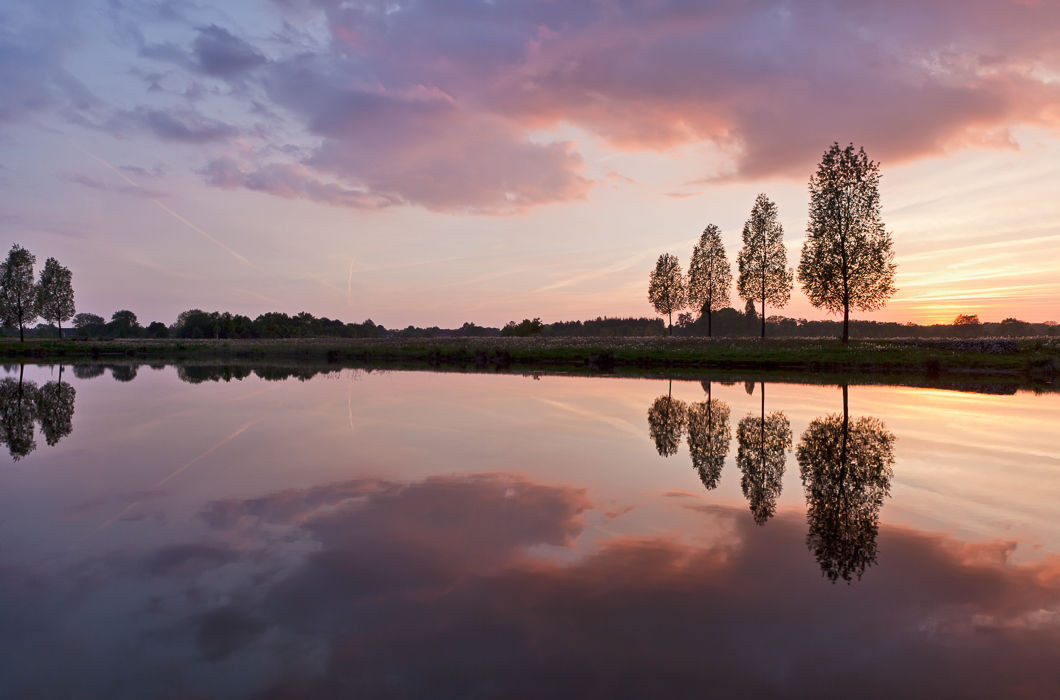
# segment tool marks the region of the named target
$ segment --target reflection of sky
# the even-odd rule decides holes
[[[659,458],[648,436],[646,409],[668,387],[664,381],[346,371],[305,381],[180,384],[173,369],[140,368],[134,383],[72,378],[78,396],[73,434],[0,469],[0,620],[0,690],[37,686],[45,695],[100,694],[119,676],[129,697],[163,677],[175,693],[263,690],[318,696],[353,688],[369,694],[466,696],[487,687],[563,687],[580,692],[701,692],[705,672],[719,691],[739,687],[748,697],[796,686],[813,695],[838,682],[860,696],[894,696],[898,682],[946,696],[933,682],[965,680],[983,696],[1003,695],[998,668],[1024,676],[1032,692],[1058,680],[1050,662],[1058,648],[1060,534],[1049,517],[1058,496],[1049,428],[1057,419],[1057,395],[990,395],[904,388],[850,387],[850,413],[877,416],[896,437],[895,477],[881,516],[878,564],[852,585],[828,585],[806,547],[803,493],[794,456],[789,454],[777,516],[760,528],[751,521],[731,449],[717,490],[704,492],[684,446],[670,459]],[[837,388],[770,383],[765,408],[787,414],[796,443],[811,419],[842,409]],[[729,404],[733,421],[760,410],[760,387],[713,384],[712,396]],[[674,382],[674,396],[690,402],[705,398],[699,382]],[[62,679],[45,672],[42,660],[60,655],[69,671]],[[45,382],[55,370],[28,366],[26,378]]]

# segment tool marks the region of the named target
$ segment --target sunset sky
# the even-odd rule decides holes
[[[647,276],[660,252],[676,253],[684,266],[704,225],[716,222],[734,263],[744,222],[759,191],[778,202],[790,266],[796,267],[807,218],[807,180],[829,144],[855,142],[882,164],[883,219],[894,237],[899,291],[884,310],[862,318],[945,323],[961,312],[984,319],[1060,320],[1060,0],[798,0],[390,1],[288,0],[197,2],[6,0],[0,7],[0,247],[19,242],[43,260],[53,255],[73,270],[78,311],[134,310],[142,322],[171,321],[184,309],[299,312],[386,326],[494,324],[536,315],[546,321],[653,314],[646,298]],[[797,287],[784,315],[823,319]]]

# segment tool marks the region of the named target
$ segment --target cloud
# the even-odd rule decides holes
[[[134,185],[122,185],[112,186],[94,177],[80,173],[66,173],[62,177],[69,181],[87,188],[99,191],[112,192],[137,197],[152,199],[164,198],[169,196],[167,192]]]
[[[1024,564],[1012,562],[1013,542],[966,542],[900,527],[880,528],[880,563],[853,585],[825,581],[807,546],[803,514],[782,512],[760,529],[743,508],[670,502],[686,516],[682,533],[649,536],[613,535],[584,548],[580,537],[598,515],[583,489],[538,483],[512,473],[437,476],[414,482],[362,479],[213,502],[202,511],[203,542],[179,542],[90,562],[47,586],[0,562],[0,610],[11,632],[1,640],[0,669],[10,690],[45,687],[49,695],[92,694],[122,678],[129,693],[155,686],[162,669],[181,668],[169,681],[174,695],[215,695],[234,687],[253,697],[516,695],[530,687],[539,695],[701,697],[706,687],[717,696],[1008,697],[1015,677],[1025,697],[1049,696],[1055,686],[1055,650],[1060,642],[1060,561]],[[71,659],[70,674],[49,674],[56,653]],[[92,631],[95,653],[84,654],[81,622]],[[97,619],[121,619],[122,625],[97,626]]]
[[[118,34],[139,54],[174,66],[170,74],[144,73],[151,85],[177,92],[183,100],[225,108],[226,122],[167,105],[167,90],[148,92],[141,107],[115,111],[162,140],[202,146],[236,136],[236,123],[259,123],[244,136],[266,142],[296,142],[306,154],[244,163],[242,180],[262,192],[358,207],[405,203],[441,212],[503,214],[586,197],[599,174],[586,167],[575,138],[591,139],[595,149],[668,151],[691,144],[713,144],[719,156],[703,165],[700,183],[786,176],[804,180],[829,143],[854,141],[887,165],[971,147],[1016,148],[1018,127],[1060,128],[1060,53],[1055,27],[1060,26],[1060,4],[987,0],[863,3],[830,0],[691,3],[686,0],[579,3],[469,0],[451,3],[314,0],[273,3],[278,26],[268,39],[250,41],[227,27],[193,18],[194,6],[163,16],[157,7],[113,3],[108,15]],[[33,11],[0,36],[0,63],[9,79],[0,84],[0,120],[15,121],[52,109],[81,124],[108,124],[95,97],[68,72],[69,48],[80,35],[62,12]]]
[[[359,56],[354,68],[334,60],[331,69],[346,70],[352,80],[400,91],[415,86],[438,91],[470,114],[502,117],[523,130],[574,124],[602,138],[613,147],[661,150],[693,142],[713,141],[733,155],[733,166],[712,177],[756,178],[779,174],[805,175],[824,148],[834,140],[863,142],[874,156],[892,162],[973,145],[1012,147],[1011,127],[1022,124],[1060,127],[1060,86],[1048,76],[1060,69],[1060,53],[1048,27],[1060,26],[1060,7],[1050,3],[1035,7],[981,0],[958,4],[942,0],[926,3],[851,4],[830,0],[802,3],[769,2],[692,4],[684,2],[571,4],[522,2],[439,5],[428,3],[347,5],[325,0],[315,3],[325,15],[339,55],[347,51]]]
[[[74,19],[76,4],[59,1],[53,3],[3,6],[0,10],[0,73],[4,76],[0,83],[0,123],[18,122],[50,109],[71,115],[81,110],[91,110],[98,107],[98,99],[66,69],[67,58],[78,37]]]
[[[579,492],[500,475],[435,477],[419,483],[351,482],[212,505],[204,516],[218,532],[231,531],[240,541],[284,526],[311,537],[313,554],[240,612],[245,619],[327,643],[329,662],[314,673],[279,677],[270,691],[278,695],[328,695],[337,687],[374,696],[397,677],[407,694],[473,696],[485,688],[533,688],[547,694],[601,695],[629,693],[681,697],[702,694],[704,676],[715,694],[770,698],[796,689],[799,695],[828,696],[836,691],[867,698],[977,693],[986,697],[1004,695],[1015,672],[1029,695],[1048,691],[1055,680],[1050,653],[1060,641],[1060,594],[1056,562],[1022,566],[1010,563],[1013,542],[965,543],[901,528],[883,528],[879,548],[886,560],[851,587],[824,581],[805,544],[805,523],[800,516],[782,512],[765,528],[756,528],[741,508],[686,506],[702,515],[704,528],[731,534],[709,545],[692,545],[675,538],[616,536],[580,558],[564,562],[529,554],[534,543],[563,546],[582,530],[581,513],[590,505]],[[768,671],[762,669],[761,658],[772,659]]]
[[[395,198],[435,210],[505,213],[544,203],[582,198],[591,183],[580,174],[582,160],[569,142],[533,143],[519,126],[506,119],[469,109],[440,90],[414,86],[400,91],[356,85],[354,66],[317,57],[302,56],[272,65],[266,83],[269,96],[277,104],[300,116],[310,132],[323,140],[304,165],[347,180],[386,198]]]
[[[313,176],[310,170],[301,165],[273,163],[244,171],[233,158],[224,157],[210,162],[200,172],[208,184],[227,189],[242,188],[288,198],[303,198],[327,204],[355,208],[378,208],[397,203],[396,198],[345,187],[335,183],[322,181]]]
[[[236,135],[239,131],[232,125],[206,117],[191,109],[173,109],[165,110],[140,107],[127,114],[133,122],[164,140],[195,144],[200,144],[227,139]]]
[[[264,64],[267,60],[263,54],[246,41],[233,35],[224,28],[212,24],[199,28],[199,33],[193,44],[193,53],[196,64],[202,72],[215,76],[229,78]]]

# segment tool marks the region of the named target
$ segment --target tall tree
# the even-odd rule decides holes
[[[72,287],[72,274],[70,270],[59,263],[55,258],[48,257],[41,272],[37,288],[37,311],[44,320],[57,323],[60,339],[62,335],[62,322],[72,319],[75,313],[74,302],[74,293]]]
[[[761,337],[765,338],[766,322],[766,304],[781,308],[789,302],[792,285],[793,273],[787,266],[787,257],[783,242],[783,228],[778,220],[777,207],[765,194],[758,194],[750,215],[743,228],[743,247],[738,255],[738,294],[748,302],[757,302],[762,305],[761,322]]]
[[[849,416],[847,386],[843,385],[843,412],[812,420],[801,439],[796,452],[807,500],[808,546],[814,553],[824,575],[833,582],[841,578],[849,583],[855,575],[859,580],[866,568],[876,562],[879,512],[889,492],[895,460],[893,450],[895,438],[880,420],[872,417],[863,417],[851,420]]]
[[[679,450],[680,440],[687,424],[688,411],[687,406],[683,401],[672,397],[672,379],[667,395],[660,395],[653,403],[648,412],[649,435],[653,441],[660,456],[667,457],[674,455]]]
[[[72,432],[72,420],[76,391],[70,384],[62,380],[63,365],[60,365],[58,381],[51,381],[46,383],[39,388],[36,397],[37,418],[43,435],[48,445],[55,445],[58,441]]]
[[[7,378],[0,380],[0,445],[7,444],[12,459],[17,461],[36,449],[34,423],[37,417],[36,406],[37,385],[31,381],[23,381],[24,366],[20,366],[19,379]]]
[[[758,525],[762,525],[775,514],[777,500],[781,492],[786,459],[785,453],[792,447],[792,435],[788,418],[781,412],[765,413],[765,387],[761,383],[761,415],[757,416],[750,414],[741,420],[737,427],[737,465],[742,473],[741,488],[748,501],[753,518]]]
[[[19,326],[20,341],[24,341],[24,327],[37,318],[36,290],[37,286],[34,280],[33,267],[35,263],[35,257],[28,250],[14,243],[5,262],[0,263],[0,313],[5,326]]]
[[[677,257],[668,253],[660,255],[650,277],[648,295],[648,299],[657,312],[668,317],[669,321],[669,334],[672,335],[672,315],[687,306],[687,285]]]
[[[709,224],[704,230],[698,242],[694,248],[689,267],[688,284],[688,298],[691,305],[699,308],[706,314],[708,322],[708,337],[712,335],[711,311],[728,305],[732,279],[731,269],[721,239],[720,230],[715,224]]]
[[[892,241],[881,220],[879,163],[869,160],[863,148],[855,149],[853,143],[842,149],[835,142],[825,153],[809,184],[810,200],[807,234],[798,268],[798,278],[811,304],[834,313],[843,312],[842,342],[848,343],[850,308],[868,312],[881,308],[895,291],[894,280],[896,267],[893,261]]]
[[[730,409],[724,402],[710,398],[710,381],[704,381],[704,386],[707,391],[707,401],[692,404],[687,410],[687,442],[693,465],[706,489],[714,489],[718,484],[725,458],[730,449],[731,433],[729,421]]]

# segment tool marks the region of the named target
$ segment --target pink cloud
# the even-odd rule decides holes
[[[386,202],[401,201],[440,211],[503,213],[584,197],[591,186],[574,142],[542,142],[532,134],[574,125],[617,149],[663,150],[695,142],[714,142],[733,158],[724,170],[704,171],[704,179],[753,179],[777,175],[805,177],[824,148],[834,140],[862,143],[874,158],[891,163],[973,146],[1014,148],[1013,128],[1024,124],[1052,129],[1060,127],[1060,86],[1048,77],[1060,71],[1060,6],[973,0],[867,4],[822,0],[794,3],[774,1],[699,3],[665,0],[658,2],[552,3],[531,1],[385,4],[306,0],[326,17],[332,43],[296,56],[260,64],[264,89],[274,104],[293,114],[320,145],[301,166]],[[261,188],[285,196],[309,196],[309,189]]]

